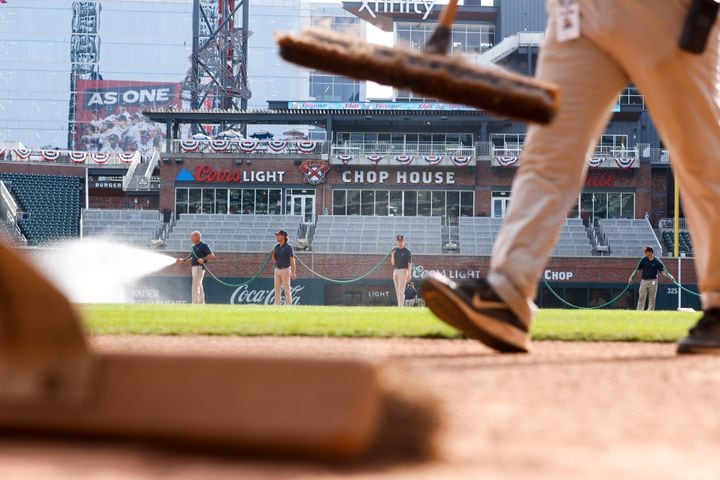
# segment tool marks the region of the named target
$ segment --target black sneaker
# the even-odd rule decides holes
[[[440,274],[432,274],[422,282],[421,293],[427,307],[442,320],[465,333],[469,337],[475,339],[496,350],[503,352],[528,352],[530,344],[528,329],[517,317],[484,279],[455,282]]]
[[[694,327],[690,329],[689,335],[678,342],[677,349],[677,353],[683,354],[692,353],[705,353],[720,354],[720,308],[712,308],[704,311],[703,315]]]

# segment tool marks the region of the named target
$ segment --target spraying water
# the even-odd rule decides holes
[[[43,251],[39,256],[38,266],[73,303],[120,303],[126,301],[126,288],[134,281],[174,263],[175,259],[167,255],[140,248],[132,247],[111,239],[94,238],[65,242],[53,249]]]

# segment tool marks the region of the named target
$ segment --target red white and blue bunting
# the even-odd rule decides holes
[[[44,161],[56,161],[60,156],[61,152],[58,150],[41,150],[41,155]]]
[[[94,163],[99,164],[103,164],[107,162],[110,157],[110,153],[106,152],[91,152],[91,157]]]
[[[445,156],[439,155],[427,155],[423,157],[426,162],[430,165],[437,165],[443,161],[444,157]]]
[[[191,153],[199,151],[200,147],[200,141],[191,139],[187,139],[185,140],[181,140],[180,147],[183,152],[187,152]]]
[[[354,157],[353,155],[343,154],[338,154],[337,157],[342,163],[346,164],[350,162]]]
[[[133,152],[123,152],[117,154],[119,160],[123,163],[131,163],[134,159],[136,154]]]
[[[222,139],[214,139],[209,142],[210,148],[212,151],[221,153],[229,151],[232,145],[231,145],[230,141]]]
[[[256,150],[258,146],[258,142],[255,140],[242,140],[244,141],[240,141],[239,146],[240,150],[244,153],[252,153]]]
[[[605,159],[604,157],[590,157],[588,161],[589,166],[592,168],[596,168],[598,167],[602,164]]]
[[[21,148],[14,148],[13,151],[14,156],[21,160],[27,160],[30,156],[32,151],[29,149],[24,148],[20,147]]]
[[[622,169],[626,169],[631,167],[634,163],[636,158],[632,157],[627,158],[625,157],[615,157],[614,159],[616,164]]]
[[[284,150],[287,144],[287,142],[282,140],[269,140],[267,143],[268,148],[273,152],[280,152]]]
[[[312,153],[315,149],[316,145],[315,141],[306,141],[301,140],[296,142],[296,146],[298,151],[303,154],[308,154]]]
[[[508,167],[513,165],[517,163],[519,157],[515,156],[496,156],[495,158],[498,163],[499,164],[504,167]]]
[[[471,156],[461,155],[457,155],[459,156],[453,156],[451,157],[451,161],[457,166],[465,166],[469,164],[473,157]]]
[[[69,157],[73,163],[84,163],[86,160],[87,156],[87,152],[79,151],[71,151],[67,153]]]
[[[395,155],[395,160],[402,165],[407,165],[411,164],[413,160],[413,156],[407,155]]]
[[[384,158],[382,155],[378,155],[374,154],[372,155],[366,155],[366,158],[372,162],[376,164],[377,164]]]

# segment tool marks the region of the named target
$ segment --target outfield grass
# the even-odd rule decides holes
[[[379,337],[460,338],[461,334],[438,320],[426,308],[297,306],[293,307],[212,305],[91,304],[78,306],[84,314],[87,331],[93,335],[195,335],[246,336],[269,335],[347,337]],[[618,310],[578,310],[542,309],[532,327],[532,337],[536,340],[673,342],[684,335],[700,314],[669,311],[645,312]]]

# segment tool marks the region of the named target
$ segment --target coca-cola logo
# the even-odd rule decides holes
[[[617,172],[604,172],[602,173],[597,173],[589,174],[586,180],[585,187],[612,187],[614,184],[617,177]]]
[[[233,292],[230,299],[230,304],[262,304],[269,305],[274,303],[275,295],[275,289],[251,289],[246,285],[242,285]],[[305,289],[305,285],[295,285],[291,289],[293,300],[293,305],[299,305],[301,300],[299,293]]]

